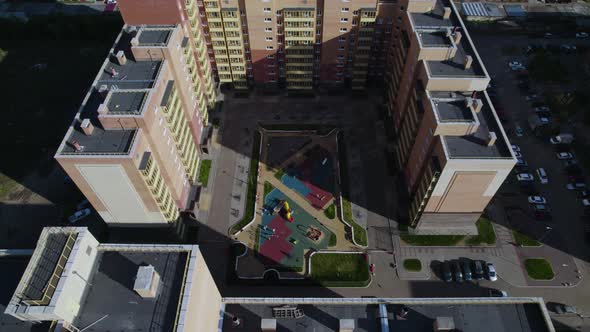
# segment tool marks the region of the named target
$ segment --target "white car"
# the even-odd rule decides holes
[[[513,144],[512,143],[511,147],[514,152],[520,152],[521,150],[517,145]]]
[[[529,182],[534,180],[534,178],[532,174],[528,173],[520,173],[516,175],[518,181],[525,182]]]
[[[548,182],[548,177],[546,171],[545,172],[544,168],[538,168],[536,171],[536,173],[539,178],[541,183],[543,184],[547,184]]]
[[[486,275],[489,281],[496,281],[497,279],[497,274],[494,265],[491,263],[487,263],[486,266]]]
[[[514,71],[518,71],[525,70],[526,68],[521,62],[517,61],[510,61],[508,64],[509,68]]]
[[[559,160],[568,160],[573,159],[573,154],[569,152],[560,152],[556,154],[556,155]]]
[[[523,167],[528,166],[528,164],[525,160],[521,158],[517,158],[517,161],[516,166],[519,166]]]
[[[544,36],[544,38],[549,39],[553,37],[552,33],[545,33]]]
[[[525,97],[525,100],[528,101],[532,101],[537,99],[537,95],[535,94],[531,95],[529,95]]]
[[[582,202],[583,206],[586,207],[590,207],[590,200],[588,199],[583,199]]]
[[[521,158],[523,157],[521,153],[517,151],[514,151],[514,154],[516,158]]]
[[[575,34],[575,37],[579,39],[583,39],[588,37],[589,36],[588,33],[584,32],[579,32]]]
[[[69,222],[72,224],[73,224],[86,217],[90,215],[91,214],[91,210],[89,208],[85,208],[87,209],[80,210],[76,212],[68,218]]]
[[[528,202],[532,204],[546,204],[547,201],[546,198],[545,198],[541,196],[529,196],[528,198]]]

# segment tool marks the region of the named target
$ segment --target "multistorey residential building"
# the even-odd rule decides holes
[[[184,28],[179,25],[154,25],[139,27],[126,25],[109,53],[56,153],[55,158],[105,221],[112,225],[166,225],[177,220],[180,210],[188,209],[195,191],[197,170],[200,155],[206,147],[208,109],[214,102],[215,94],[209,73],[209,81],[196,65],[195,48]]]
[[[350,87],[363,90],[369,80],[381,80],[385,71],[386,55],[391,39],[395,6],[392,0],[272,0],[214,0],[194,1],[155,0],[149,1],[123,0],[118,3],[126,24],[185,24],[189,22],[199,36],[204,38],[204,43],[197,45],[198,55],[205,57],[200,51],[206,46],[208,62],[218,83],[240,89],[252,87],[286,87],[290,89],[310,89],[321,86],[330,87]],[[204,63],[199,67],[207,69]]]
[[[398,3],[393,43],[390,51],[387,96],[389,108],[397,134],[395,152],[399,168],[403,171],[409,197],[409,220],[417,234],[472,234],[477,232],[475,223],[515,164],[516,159],[486,91],[490,78],[453,3],[448,0],[406,1]]]
[[[34,322],[53,322],[51,331],[144,331],[165,332],[300,331],[302,326],[307,331],[453,331],[554,332],[555,328],[542,298],[521,297],[403,298],[366,297],[362,298],[279,297],[224,297],[217,288],[214,277],[209,270],[204,255],[196,245],[116,244],[98,242],[86,228],[52,227],[43,230],[33,253],[11,298],[7,301],[5,313],[23,321]],[[16,273],[7,273],[5,279],[9,282]],[[322,315],[331,319],[318,319],[318,313]],[[6,325],[12,332],[16,324]],[[33,330],[42,331],[42,324]]]

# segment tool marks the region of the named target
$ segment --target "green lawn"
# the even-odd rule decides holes
[[[352,226],[353,234],[354,239],[357,244],[363,246],[367,246],[368,244],[366,229],[357,224],[354,220],[352,214],[352,210],[351,203],[346,198],[342,197],[343,211],[343,216],[344,220]]]
[[[311,257],[311,278],[325,286],[329,286],[334,287],[338,286],[345,287],[361,287],[367,285],[370,279],[367,261],[364,254],[348,254],[326,253],[317,253]]]
[[[400,236],[403,241],[410,245],[419,246],[454,246],[458,244],[465,236],[459,235],[419,235],[401,234]]]
[[[403,265],[406,270],[410,271],[417,272],[421,271],[422,267],[421,261],[417,259],[406,259],[403,261]]]
[[[515,231],[513,231],[513,236],[515,241],[517,245],[522,246],[539,246],[542,244],[536,240],[529,237],[519,232]]]
[[[270,182],[266,181],[265,180],[264,187],[264,197],[266,197],[271,191],[275,189],[275,188]]]
[[[256,188],[258,175],[258,166],[260,149],[261,137],[259,132],[255,130],[253,144],[248,176],[248,185],[245,209],[245,212],[242,220],[235,224],[230,229],[230,234],[235,235],[243,227],[253,219],[255,211]]]
[[[201,160],[201,163],[199,172],[198,181],[203,187],[207,187],[211,168],[212,161],[210,160]]]
[[[554,273],[549,262],[547,260],[540,258],[533,259],[525,259],[525,268],[530,278],[537,280],[550,280],[554,278]]]
[[[11,178],[4,175],[4,174],[0,173],[0,199],[1,199],[7,196],[12,192],[13,192],[16,187],[17,189],[18,183]]]
[[[327,245],[330,247],[336,246],[337,244],[337,239],[336,235],[332,232],[330,234],[329,244]]]
[[[38,171],[42,175],[50,172],[55,163],[53,156],[74,116],[90,87],[123,24],[119,15],[49,15],[31,17],[27,23],[14,20],[0,19],[0,80],[0,90],[3,96],[2,112],[4,125],[0,133],[0,141],[4,142],[3,148],[10,150],[10,158],[3,158],[1,171],[8,177],[18,182],[32,171]],[[1,180],[2,191],[10,191],[10,187]]]
[[[336,211],[335,206],[336,205],[332,204],[331,205],[327,207],[324,211],[325,216],[330,219],[334,219],[336,215]]]
[[[477,236],[471,236],[466,239],[466,244],[469,245],[494,244],[496,241],[496,235],[492,224],[490,220],[485,217],[481,217],[476,223],[478,234]]]
[[[274,175],[276,179],[277,178],[280,182],[281,181],[284,174],[285,174],[283,170],[282,169],[278,169],[275,173]]]

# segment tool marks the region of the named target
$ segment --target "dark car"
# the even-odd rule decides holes
[[[452,281],[452,277],[451,266],[449,262],[448,261],[444,261],[441,265],[441,275],[442,279],[446,282],[448,282]]]
[[[473,271],[473,279],[476,280],[482,280],[484,277],[483,262],[479,260],[475,260],[472,265]]]
[[[488,293],[489,297],[508,297],[508,295],[506,291],[495,289],[489,289]]]
[[[455,261],[452,265],[453,269],[453,273],[455,281],[460,283],[464,281],[463,274],[459,262]]]
[[[466,281],[470,281],[473,279],[472,276],[472,269],[471,271],[470,265],[468,261],[462,261],[461,263],[464,279]]]

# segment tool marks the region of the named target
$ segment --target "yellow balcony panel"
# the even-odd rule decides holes
[[[316,19],[313,17],[284,17],[284,21],[287,22],[311,22],[312,24],[315,23]]]
[[[311,86],[297,85],[292,85],[287,87],[289,88],[287,89],[296,90],[310,90],[314,87]]]
[[[359,36],[358,39],[360,41],[362,40],[369,41],[373,39],[373,38],[372,34],[371,36]]]
[[[368,50],[372,47],[369,45],[358,45],[357,48],[357,50]]]
[[[355,58],[362,59],[367,59],[371,56],[368,54],[355,54]]]
[[[240,20],[240,18],[238,17],[223,17],[223,21],[226,22],[239,22]]]
[[[228,82],[232,82],[233,81],[232,78],[221,78],[220,76],[220,82],[224,83]]]
[[[224,31],[223,27],[215,27],[209,26],[210,31],[215,32],[222,32]]]
[[[227,48],[230,49],[241,49],[239,50],[243,49],[243,45],[228,45]]]
[[[309,70],[291,70],[287,69],[286,73],[288,74],[286,75],[293,74],[310,74],[314,71],[313,70],[311,67]]]
[[[313,45],[298,45],[296,46],[286,46],[286,49],[289,50],[291,49],[296,50],[309,49],[313,49]]]
[[[221,50],[225,50],[226,48],[226,46],[224,45],[213,45],[213,47],[214,51]]]
[[[310,41],[313,43],[315,40],[315,36],[292,36],[288,37],[285,37],[285,40],[288,41]]]
[[[361,16],[360,21],[361,22],[374,22],[376,19],[376,17],[365,17]]]
[[[207,21],[210,22],[220,22],[221,24],[222,20],[221,17],[207,17]]]
[[[211,35],[211,40],[214,41],[225,41],[226,39],[226,38],[222,36],[218,37],[220,36],[215,36]]]
[[[313,78],[291,78],[287,77],[287,81],[290,82],[309,82],[313,81]]]
[[[371,32],[371,34],[374,30],[374,27],[370,26],[365,26],[367,27],[361,27],[360,26],[359,31],[366,32]]]
[[[315,27],[316,26],[312,25],[309,27],[290,27],[284,26],[284,31],[312,31],[315,35]]]
[[[220,12],[221,10],[221,8],[220,7],[216,5],[215,7],[207,7],[206,5],[205,10],[207,12]]]
[[[298,58],[313,58],[314,56],[314,54],[286,54],[286,57],[289,58],[297,59]]]

